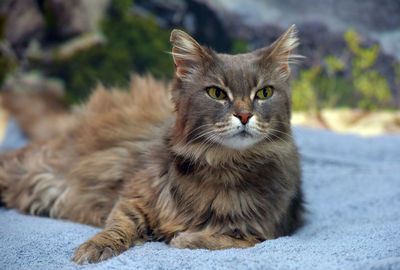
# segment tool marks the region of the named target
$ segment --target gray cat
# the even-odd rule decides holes
[[[303,209],[298,151],[292,139],[290,123],[291,110],[290,71],[289,64],[297,57],[290,52],[298,45],[293,26],[271,46],[248,53],[236,55],[218,54],[211,49],[200,46],[192,37],[179,30],[172,31],[171,40],[174,45],[172,52],[175,65],[175,77],[170,91],[161,83],[149,77],[132,77],[131,92],[96,90],[87,104],[64,117],[68,125],[50,139],[33,143],[25,148],[0,158],[0,196],[5,205],[25,213],[49,216],[102,227],[105,229],[83,244],[74,252],[73,261],[80,264],[98,262],[117,255],[137,244],[152,240],[165,241],[177,248],[194,248],[217,249],[248,247],[265,240],[289,234],[299,226]],[[56,124],[47,127],[58,129]]]

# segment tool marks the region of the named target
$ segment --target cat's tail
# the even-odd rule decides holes
[[[0,157],[0,203],[9,208],[13,208],[17,209],[21,212],[33,215],[51,216],[51,212],[57,200],[66,189],[67,185],[67,181],[62,172],[54,165],[62,163],[63,156],[59,154],[58,149],[64,148],[68,145],[63,138],[57,138],[46,141],[32,143],[27,146],[15,151],[3,153]]]
[[[61,134],[70,129],[74,124],[75,120],[69,111],[69,107],[63,99],[63,94],[62,92],[44,88],[39,89],[32,89],[28,88],[23,91],[17,87],[5,87],[0,94],[0,106],[16,119],[25,135],[32,141],[38,142],[13,152],[0,153],[0,202],[11,208],[16,208],[25,213],[45,214],[50,207],[51,203],[54,199],[54,194],[60,193],[60,181],[52,180],[57,177],[51,169],[50,162],[55,160],[53,150],[48,148],[52,143],[45,144],[41,142],[47,141],[58,134]],[[42,197],[47,200],[42,202]]]
[[[1,94],[1,106],[13,117],[15,117],[25,135],[32,141],[37,141],[47,139],[68,130],[74,121],[70,114],[68,104],[63,100],[62,93],[50,90],[30,91],[5,90]]]
[[[10,154],[4,154],[0,155],[0,207],[4,202],[4,194],[6,190],[9,185],[7,180],[8,178],[6,174],[4,169],[6,160],[10,158]]]

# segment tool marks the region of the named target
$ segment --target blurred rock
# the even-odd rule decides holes
[[[193,16],[194,24],[194,35],[200,43],[212,45],[214,49],[220,52],[226,52],[230,50],[232,42],[231,36],[229,32],[226,28],[223,19],[219,17],[219,13],[215,11],[217,11],[217,7],[211,5],[209,2],[203,1],[190,0],[186,2],[188,3],[186,13],[184,18],[184,22],[189,16]]]
[[[335,23],[337,21],[338,26],[332,25],[332,28],[338,27],[345,31],[342,27],[347,28],[351,26],[369,31],[377,31],[398,29],[400,25],[400,2],[397,0],[354,0],[350,1],[346,0],[326,0],[322,1],[316,0],[303,0],[300,7],[298,0],[287,0],[283,1],[275,0],[268,1],[270,4],[288,12],[298,11],[299,15],[302,13],[307,15],[314,14],[313,17],[317,17],[321,19],[326,18],[327,22]]]
[[[150,15],[155,16],[159,25],[165,28],[182,28],[194,37],[198,41],[202,44],[209,46],[219,52],[226,52],[230,51],[232,44],[231,32],[227,29],[222,12],[218,11],[218,6],[213,5],[211,1],[197,0],[178,1],[170,0],[160,1],[162,0],[137,0],[135,2],[134,13],[145,16]]]
[[[45,21],[35,1],[19,0],[2,0],[0,3],[0,16],[5,17],[4,34],[4,38],[9,41],[9,42],[16,51],[20,51],[25,46],[33,39],[41,39],[44,35],[46,26]]]
[[[102,18],[111,0],[71,0],[67,1],[61,0],[41,0],[37,1],[25,0],[4,0],[0,2],[0,19],[5,18],[4,33],[4,38],[10,43],[12,48],[20,59],[25,58],[25,50],[29,47],[31,42],[38,42],[43,47],[53,46],[73,37],[84,34],[97,31],[100,19]]]
[[[6,81],[1,87],[1,91],[8,92],[48,92],[60,98],[64,96],[64,86],[61,80],[47,78],[37,72],[31,72],[27,73],[17,73],[9,77]]]
[[[246,0],[244,5],[244,0],[216,0],[219,6],[240,17],[242,21],[250,25],[267,24],[274,24],[286,27],[293,23],[299,23],[307,21],[318,21],[326,23],[332,31],[346,31],[350,26],[361,32],[385,31],[399,29],[400,23],[400,2],[397,0],[354,0],[350,1],[346,0],[303,0],[300,2],[297,0],[267,0],[263,1],[255,0]]]
[[[305,0],[300,3],[296,0],[164,0],[134,0],[133,13],[143,16],[154,16],[158,24],[164,28],[182,28],[197,39],[200,43],[211,47],[220,52],[230,53],[236,40],[244,40],[250,49],[256,49],[270,44],[280,36],[291,24],[296,23],[301,41],[297,53],[306,56],[300,68],[309,68],[315,65],[324,66],[324,58],[332,54],[349,65],[352,55],[348,50],[343,36],[344,32],[351,27],[355,28],[362,36],[361,46],[368,47],[379,42],[382,50],[373,68],[386,78],[391,88],[395,106],[400,107],[400,83],[396,83],[396,77],[393,66],[396,59],[400,62],[400,2],[396,0],[372,0],[368,1],[358,0],[349,1],[345,0]],[[46,63],[58,58],[66,59],[76,52],[100,44],[104,41],[101,35],[97,32],[100,20],[104,15],[111,0],[0,0],[0,24],[5,17],[4,35],[21,64],[25,70],[30,70],[29,60],[35,59]],[[352,70],[348,69],[339,72],[341,77],[350,78]],[[0,46],[1,52],[5,51]]]
[[[80,51],[84,51],[94,46],[100,45],[105,43],[105,39],[103,35],[99,32],[90,32],[71,39],[67,41],[56,47],[43,50],[38,42],[31,42],[29,47],[27,49],[26,55],[29,60],[37,60],[43,63],[50,63],[56,60],[63,60],[67,59],[72,56],[76,53]]]
[[[56,18],[56,31],[59,36],[64,39],[96,30],[99,21],[103,15],[110,1],[111,0],[67,0],[69,1],[61,0],[48,0],[49,7],[54,14],[54,18]]]

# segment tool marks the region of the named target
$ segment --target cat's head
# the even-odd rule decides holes
[[[171,34],[171,41],[174,45],[172,52],[175,65],[175,77],[172,92],[172,98],[177,110],[177,118],[174,132],[176,143],[182,143],[186,144],[195,143],[208,147],[216,145],[232,149],[242,150],[285,137],[285,134],[290,133],[291,95],[290,86],[290,71],[289,64],[298,56],[292,54],[292,50],[298,45],[294,25],[276,41],[270,46],[248,53],[235,55],[219,54],[211,49],[199,45],[194,39],[184,32],[179,30],[173,30]]]

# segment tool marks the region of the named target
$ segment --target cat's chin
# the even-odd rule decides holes
[[[224,146],[231,149],[240,150],[244,150],[249,148],[261,140],[251,134],[244,132],[239,133],[233,136],[225,137],[220,140],[220,143]]]

